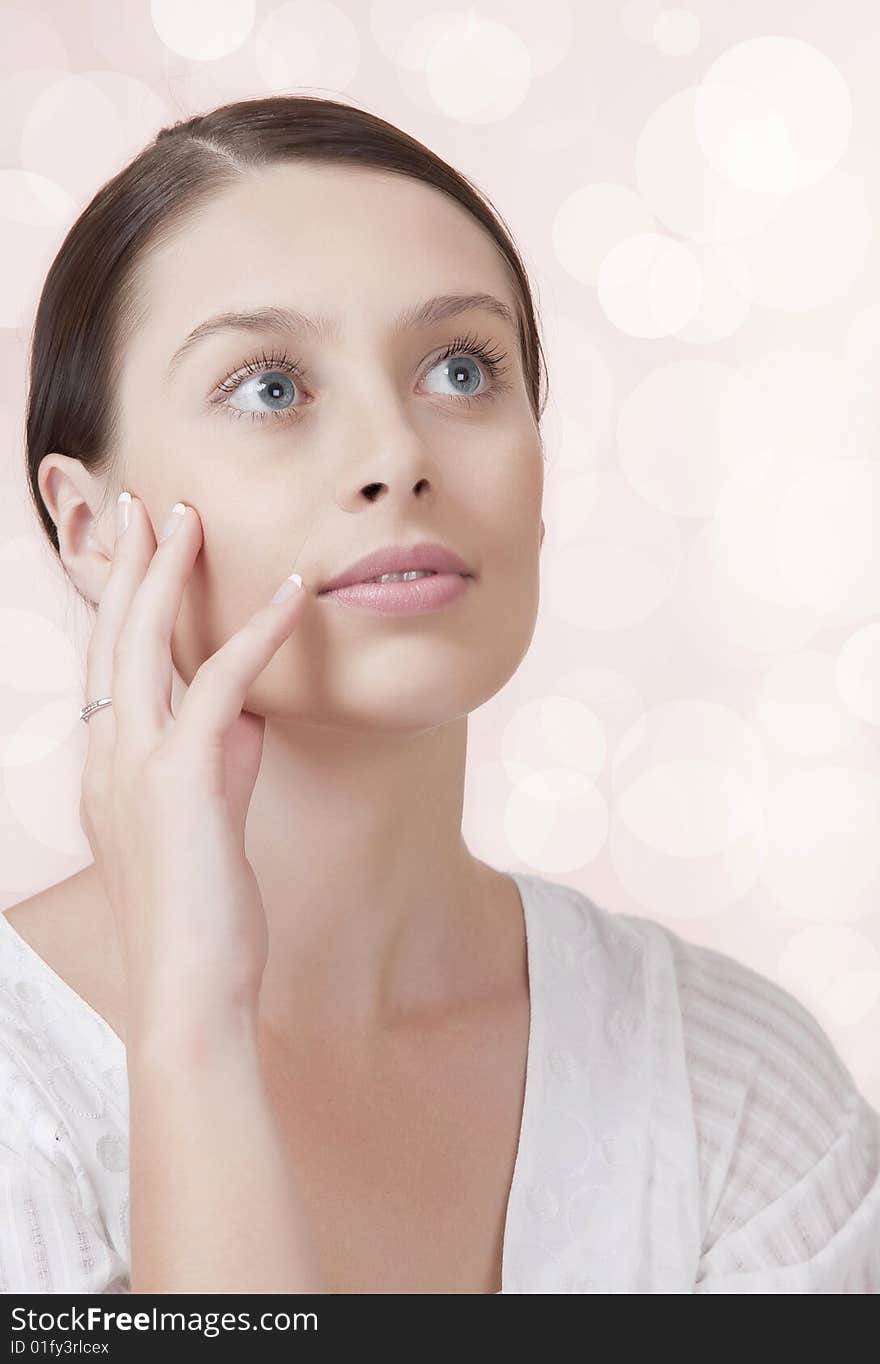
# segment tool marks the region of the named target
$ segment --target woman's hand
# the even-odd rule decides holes
[[[126,969],[130,1012],[136,1022],[152,1023],[148,1012],[178,998],[181,1006],[256,1010],[268,951],[268,934],[260,890],[244,849],[245,821],[262,756],[265,719],[242,709],[245,693],[292,631],[306,604],[304,588],[282,602],[265,604],[196,671],[176,718],[171,710],[172,665],[171,640],[186,583],[202,544],[201,520],[193,507],[187,507],[174,534],[157,544],[145,506],[132,495],[128,528],[118,537],[112,569],[103,592],[88,651],[86,699],[110,696],[113,704],[91,715],[79,815],[114,912]]]

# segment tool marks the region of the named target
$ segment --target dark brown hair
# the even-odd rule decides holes
[[[57,451],[77,459],[97,476],[112,468],[118,443],[118,361],[124,340],[142,320],[147,303],[138,292],[138,269],[149,250],[170,238],[221,188],[240,180],[250,169],[287,161],[346,164],[405,175],[438,188],[462,205],[491,236],[511,270],[519,305],[520,351],[532,410],[538,423],[546,403],[546,366],[526,269],[502,218],[479,189],[420,142],[377,116],[347,104],[312,96],[275,96],[228,104],[161,129],[154,140],[96,193],[68,232],[48,272],[38,303],[30,346],[25,438],[30,495],[52,547],[59,554],[58,534],[39,491],[38,472],[45,454]]]

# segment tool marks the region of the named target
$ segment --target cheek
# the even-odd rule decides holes
[[[275,588],[268,585],[268,570],[263,574],[258,553],[247,554],[247,541],[242,540],[240,530],[218,531],[208,512],[202,512],[203,544],[187,580],[173,635],[173,660],[180,675],[189,683],[200,665],[238,631],[263,602],[254,595],[269,597]]]
[[[534,441],[524,442],[519,432],[519,443],[512,442],[501,449],[483,465],[475,504],[484,523],[487,535],[500,546],[510,542],[519,543],[520,548],[534,536],[537,540],[543,496],[544,465],[541,449]]]

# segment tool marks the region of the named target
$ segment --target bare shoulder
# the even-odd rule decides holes
[[[120,1032],[122,1023],[122,1002],[125,997],[124,980],[112,914],[94,863],[15,904],[5,911],[6,918],[22,939],[50,966],[52,970]]]
[[[55,968],[54,956],[65,954],[65,945],[74,946],[90,936],[89,926],[84,920],[84,911],[88,914],[90,907],[87,892],[93,870],[91,866],[35,893],[6,910],[6,917],[23,939],[27,942]]]

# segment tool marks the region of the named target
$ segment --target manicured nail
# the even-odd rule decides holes
[[[122,491],[118,497],[116,511],[116,539],[127,529],[131,516],[131,494],[127,491]]]
[[[182,522],[186,509],[184,502],[177,502],[173,507],[166,520],[161,532],[160,541],[167,539],[178,527]]]
[[[297,573],[292,573],[288,578],[284,580],[271,599],[273,603],[279,602],[288,598],[302,589],[302,577]]]

